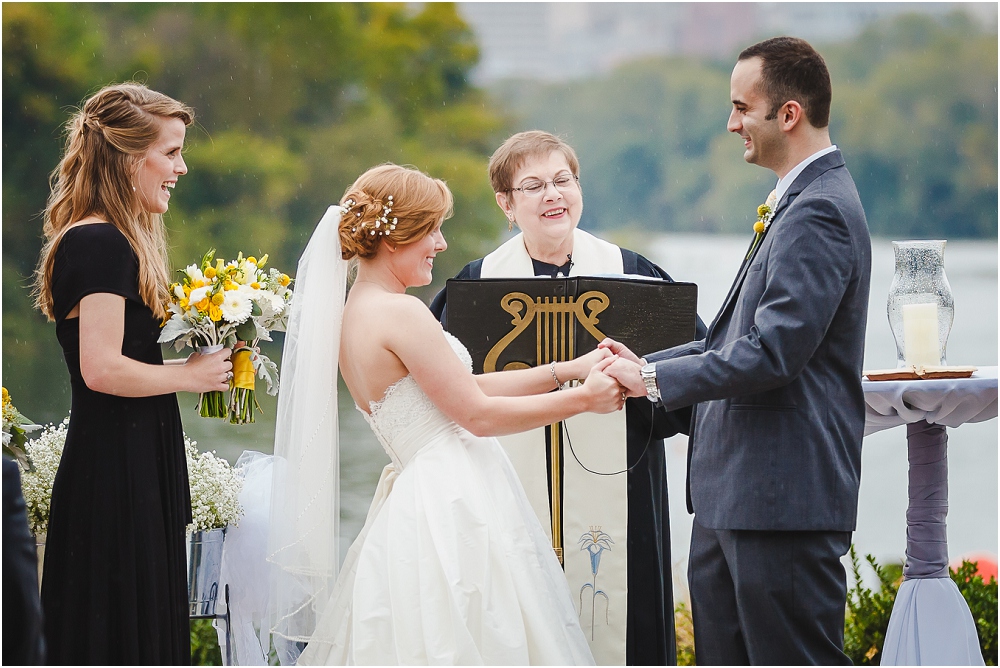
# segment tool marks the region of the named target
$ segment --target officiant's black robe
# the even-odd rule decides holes
[[[630,467],[643,458],[628,475],[628,587],[626,661],[628,665],[676,665],[676,649],[673,610],[669,512],[664,444],[662,439],[681,433],[688,434],[691,418],[690,407],[671,412],[658,409],[644,397],[626,400],[627,460]],[[621,249],[624,273],[673,281],[663,269],[632,250]],[[569,275],[570,263],[558,266],[532,259],[535,276],[555,277]],[[430,309],[447,330],[446,290],[441,290],[432,301]],[[481,278],[482,257],[466,265],[455,278],[459,280],[473,280]],[[707,330],[700,317],[697,322],[696,340],[705,337]],[[633,351],[640,356],[645,351]]]

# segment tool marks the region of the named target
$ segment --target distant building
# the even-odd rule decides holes
[[[481,48],[481,60],[473,75],[480,84],[511,77],[555,81],[585,77],[609,71],[621,63],[646,56],[678,55],[730,59],[742,48],[759,39],[780,34],[796,35],[818,44],[852,38],[873,20],[908,12],[938,15],[963,9],[986,25],[997,25],[997,3],[929,3],[913,2],[891,3],[699,3],[616,3],[458,2],[458,10],[475,32]]]

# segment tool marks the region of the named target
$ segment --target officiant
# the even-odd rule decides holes
[[[613,274],[672,280],[665,271],[641,255],[602,240],[578,228],[583,208],[583,196],[579,181],[579,161],[571,146],[550,133],[535,130],[514,134],[498,148],[489,161],[489,174],[497,203],[507,219],[509,232],[516,225],[520,232],[491,253],[464,266],[455,279],[589,276]],[[628,665],[664,665],[676,663],[670,546],[669,511],[663,439],[678,433],[688,434],[691,413],[689,408],[668,413],[652,407],[646,399],[629,399],[626,403],[626,458],[630,468],[623,490],[627,490],[627,607],[625,660]],[[432,301],[431,310],[447,329],[447,292],[443,289]],[[698,318],[696,339],[705,336],[706,328]]]

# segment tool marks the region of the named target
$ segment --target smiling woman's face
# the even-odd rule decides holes
[[[388,260],[393,263],[393,272],[405,287],[417,287],[430,284],[433,278],[432,272],[434,259],[437,254],[443,252],[447,249],[447,243],[442,232],[442,224],[440,221],[430,233],[413,243],[397,247]],[[389,254],[385,247],[379,249],[379,254]]]
[[[570,179],[569,183],[560,190],[551,182],[559,177],[573,174],[565,155],[560,151],[554,150],[547,155],[530,158],[514,174],[513,187],[518,188],[533,181],[546,182],[541,193],[532,196],[518,191],[507,193],[498,193],[496,198],[509,220],[513,220],[523,232],[528,249],[538,245],[546,247],[557,246],[570,238],[578,224],[583,210],[582,192],[576,179]]]
[[[187,168],[181,153],[185,139],[186,127],[183,121],[178,118],[159,119],[160,131],[157,140],[147,151],[135,177],[136,187],[140,202],[146,212],[160,214],[167,212],[170,195],[170,190],[175,187],[179,177],[187,173]]]

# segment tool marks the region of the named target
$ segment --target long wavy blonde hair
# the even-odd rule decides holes
[[[182,103],[138,83],[128,82],[105,87],[89,98],[67,123],[65,149],[61,161],[50,177],[51,190],[44,214],[44,231],[45,240],[35,278],[35,304],[50,320],[54,319],[51,289],[51,281],[55,252],[64,233],[74,223],[90,216],[97,217],[115,225],[129,241],[139,260],[139,293],[146,305],[159,317],[164,317],[169,277],[165,232],[162,216],[145,211],[134,188],[134,178],[148,150],[158,140],[162,119],[177,118],[189,126],[194,120],[194,111]]]

